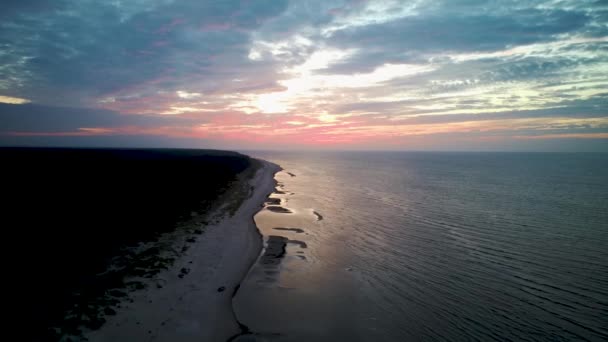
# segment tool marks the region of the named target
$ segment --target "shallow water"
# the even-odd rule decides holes
[[[280,185],[269,206],[287,208],[291,213],[276,209],[262,211],[254,217],[269,246],[243,283],[234,301],[238,318],[260,339],[287,341],[318,340],[390,341],[399,340],[451,341],[456,340],[608,340],[608,154],[402,153],[310,153],[258,152],[251,155],[277,163],[286,169],[275,176]]]

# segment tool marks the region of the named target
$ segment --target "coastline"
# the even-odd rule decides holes
[[[199,341],[203,340],[216,341],[225,341],[241,333],[243,328],[236,319],[232,305],[232,298],[262,250],[262,237],[254,221],[255,214],[261,210],[265,201],[271,193],[275,191],[276,182],[273,176],[281,169],[278,165],[265,161],[256,159],[260,164],[253,177],[244,182],[248,187],[248,193],[238,208],[234,205],[234,194],[224,199],[224,203],[212,214],[216,218],[205,226],[203,235],[193,243],[170,268],[162,272],[144,288],[131,294],[115,314],[106,316],[107,323],[98,330],[88,332],[83,335],[90,341],[131,340],[162,341]]]

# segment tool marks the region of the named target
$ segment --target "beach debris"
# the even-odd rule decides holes
[[[323,220],[323,216],[319,213],[317,211],[313,211],[313,214],[317,217],[317,221],[319,221]]]
[[[296,177],[296,175],[290,172],[287,172],[287,174],[288,174],[292,177]]]
[[[182,278],[190,272],[190,269],[188,268],[183,268],[180,270],[180,274],[177,276],[180,278]]]

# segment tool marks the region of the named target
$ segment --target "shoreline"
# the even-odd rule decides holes
[[[246,197],[238,207],[234,206],[235,195],[224,197],[224,203],[210,215],[215,218],[204,228],[205,232],[183,254],[170,268],[162,272],[143,289],[133,292],[113,316],[106,316],[107,323],[98,330],[88,331],[84,335],[89,341],[130,340],[163,341],[199,341],[203,340],[216,341],[226,341],[241,335],[246,328],[238,321],[232,304],[232,300],[249,271],[254,264],[263,248],[262,236],[253,218],[263,207],[266,200],[275,189],[276,183],[274,176],[281,169],[278,165],[259,159],[253,159],[260,164],[253,177],[242,182],[248,186]]]

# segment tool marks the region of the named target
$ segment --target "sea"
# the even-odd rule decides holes
[[[564,153],[316,152],[248,152],[248,154],[280,165],[284,170],[276,174],[277,190],[255,220],[265,242],[265,249],[242,283],[233,301],[236,316],[243,327],[243,334],[234,340],[302,341],[608,341],[608,154]]]

